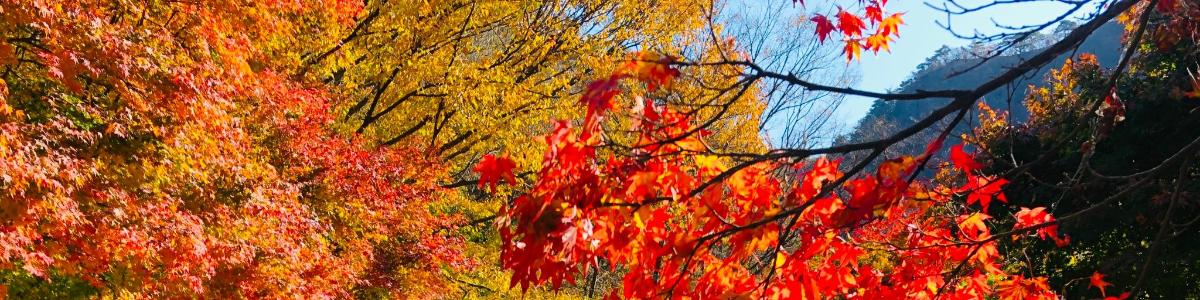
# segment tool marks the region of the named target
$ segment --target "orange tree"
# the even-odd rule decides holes
[[[891,94],[824,85],[768,69],[721,50],[728,44],[711,31],[715,50],[689,61],[642,53],[591,84],[560,79],[560,65],[516,58],[547,55],[570,61],[595,51],[620,54],[627,41],[650,36],[632,31],[677,27],[673,18],[639,23],[640,7],[590,0],[509,15],[504,8],[526,8],[503,1],[477,7],[477,2],[240,1],[0,0],[0,277],[8,294],[17,297],[269,298],[436,297],[445,291],[440,272],[473,266],[461,253],[464,243],[448,230],[467,221],[429,208],[445,191],[436,185],[447,171],[431,152],[451,158],[495,133],[509,142],[540,124],[508,124],[521,129],[481,133],[455,127],[452,139],[440,134],[454,112],[438,101],[405,102],[409,97],[441,98],[462,90],[440,91],[440,85],[474,88],[485,82],[501,89],[476,89],[474,100],[516,91],[488,72],[520,72],[512,82],[553,82],[522,95],[582,90],[583,121],[555,123],[544,140],[546,150],[534,180],[499,213],[502,266],[513,271],[512,285],[562,284],[607,267],[623,277],[623,287],[610,295],[631,298],[675,297],[997,297],[1014,298],[1052,296],[1048,280],[1005,256],[998,242],[1015,236],[1066,247],[1071,241],[1057,226],[1095,209],[1056,213],[1052,208],[1032,207],[1001,216],[1005,188],[1024,167],[995,174],[957,146],[948,154],[954,164],[939,181],[919,179],[949,131],[923,153],[889,159],[868,168],[890,146],[947,120],[954,127],[981,96],[1065,53],[1101,24],[1126,12],[1138,45],[1150,16],[1187,26],[1195,7],[1182,1],[1116,1],[1060,41],[990,81],[973,89]],[[910,102],[939,97],[954,99],[911,126],[881,140],[827,147],[754,151],[753,142],[739,152],[712,145],[724,113],[744,114],[743,101],[680,104],[680,70],[736,80],[714,94],[739,99],[766,79],[818,91]],[[903,15],[885,12],[886,1],[869,1],[808,18],[819,41],[839,40],[849,61],[865,50],[887,50]],[[525,31],[499,54],[486,45],[496,34],[531,24],[573,38],[587,21],[546,24],[507,17],[527,15],[571,15],[582,4],[584,19],[613,15],[643,26],[618,26],[560,53],[568,43]],[[492,154],[479,161],[480,185],[523,184],[512,172],[525,161]],[[1107,92],[1084,123],[1106,133],[1124,117],[1123,101]],[[445,68],[426,68],[403,53],[378,48],[398,45]],[[1101,273],[1089,279],[1101,295],[1115,295]],[[866,151],[868,159],[844,163],[833,155]],[[500,62],[458,60],[464,57],[497,56]],[[654,32],[655,40],[668,45],[676,36]],[[676,13],[692,29],[702,20]],[[1186,146],[1170,158],[1188,156],[1198,147]],[[475,13],[500,21],[474,24]],[[452,18],[458,29],[433,30]],[[1182,40],[1191,31],[1160,35]],[[388,89],[396,77],[407,89]],[[1157,167],[1139,175],[1156,175],[1168,169]],[[488,123],[507,120],[502,109]],[[1117,88],[1115,74],[1102,91]],[[347,124],[360,111],[361,123]],[[436,85],[421,78],[443,78]]]
[[[493,234],[480,234],[457,216],[480,214],[495,203],[468,199],[475,194],[440,188],[471,184],[457,172],[485,152],[511,152],[519,166],[536,164],[519,158],[542,150],[527,144],[529,132],[543,132],[546,118],[580,116],[585,110],[559,101],[582,91],[581,78],[616,67],[608,63],[629,47],[695,52],[702,56],[726,56],[719,43],[696,49],[708,36],[700,1],[364,1],[194,1],[190,2],[106,0],[69,2],[12,0],[0,8],[0,124],[0,182],[3,220],[0,277],[12,296],[271,297],[292,294],[308,297],[433,297],[457,285],[488,290],[506,277],[466,259],[495,257]],[[740,100],[721,107],[692,101],[716,93],[707,87],[736,77],[736,66],[690,72],[674,86],[672,103],[703,107],[697,116],[711,117],[712,143],[746,151],[762,148],[756,136],[725,135],[754,127],[761,103]],[[866,24],[847,22],[864,35]],[[752,98],[754,88],[733,99]]]
[[[578,284],[580,277],[604,266],[622,274],[622,286],[608,295],[626,298],[976,298],[1029,299],[1057,297],[1046,276],[1008,256],[999,242],[1025,239],[1060,247],[1071,247],[1069,232],[1061,232],[1058,224],[1080,218],[1126,194],[1122,192],[1076,211],[1057,211],[1047,206],[1008,208],[1005,187],[1030,167],[1022,166],[994,174],[960,146],[952,147],[936,181],[921,176],[949,134],[980,97],[1070,51],[1101,25],[1120,16],[1143,29],[1149,17],[1183,20],[1192,7],[1181,2],[1124,0],[1107,3],[1090,19],[1059,40],[977,87],[961,90],[939,90],[908,93],[879,93],[813,83],[788,74],[773,72],[752,62],[728,58],[718,61],[682,61],[651,54],[637,55],[612,75],[589,84],[580,102],[589,112],[581,122],[560,122],[541,140],[548,146],[536,179],[503,208],[497,221],[504,241],[501,258],[504,267],[513,271],[512,286]],[[714,149],[705,144],[705,121],[691,119],[692,112],[662,104],[679,69],[715,66],[742,66],[744,81],[777,80],[814,90],[873,97],[888,101],[920,101],[937,98],[952,99],[910,126],[879,140],[814,148],[774,149],[761,153],[731,153]],[[844,35],[846,58],[859,56],[857,42],[873,45],[862,34],[866,19],[880,27],[875,33],[889,32],[889,24],[876,17],[883,3],[869,2],[860,16],[840,9],[837,25],[815,16],[819,40],[835,30]],[[1113,91],[1094,101],[1083,125],[1105,133],[1124,118],[1124,104]],[[889,146],[941,124],[948,123],[922,154],[888,158],[867,170]],[[1088,282],[1094,297],[1128,298],[1138,287],[1111,287],[1101,272],[1092,272]],[[506,157],[493,156],[476,169],[488,185],[514,172]],[[1104,84],[1112,91],[1137,48],[1132,46]],[[1163,165],[1170,165],[1200,149],[1190,144],[1178,148]],[[866,158],[843,166],[836,154],[866,152]],[[618,96],[631,90],[634,82],[646,85],[647,94],[623,98]],[[613,137],[613,131],[636,135],[629,143]],[[1142,38],[1141,28],[1129,37],[1136,45]],[[1156,167],[1140,175],[1161,173],[1166,167]],[[1083,144],[1090,152],[1094,143]]]
[[[324,47],[323,33],[349,32],[361,10],[361,1],[5,1],[0,2],[0,259],[0,274],[7,294],[14,297],[265,298],[342,298],[387,292],[415,296],[437,291],[439,269],[469,266],[458,254],[461,241],[441,230],[459,220],[434,214],[427,207],[439,189],[435,184],[442,168],[414,147],[379,148],[335,130],[330,107],[341,103],[319,84],[297,77],[299,50]]]

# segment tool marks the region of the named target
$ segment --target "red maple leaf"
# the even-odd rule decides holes
[[[883,19],[883,12],[881,7],[876,5],[870,5],[865,8],[865,15],[867,19],[871,21],[872,24],[880,23]]]
[[[1022,207],[1020,211],[1015,214],[1016,220],[1016,227],[1023,228],[1035,226],[1046,222],[1049,216],[1045,211],[1045,207],[1037,207],[1032,209],[1024,207]]]
[[[835,28],[832,22],[826,17],[822,15],[817,15],[809,19],[815,23],[815,32],[819,39],[819,41],[823,43]]]
[[[970,173],[975,170],[978,170],[982,168],[982,164],[978,163],[971,155],[966,153],[963,149],[963,145],[959,144],[952,147],[950,151],[950,159],[954,165],[965,173]]]
[[[510,159],[506,156],[498,156],[491,154],[486,154],[473,169],[475,171],[480,174],[478,185],[480,187],[487,185],[491,191],[494,191],[497,184],[502,179],[509,184],[514,184],[516,181],[512,171],[516,166],[515,162]]]
[[[839,10],[837,15],[838,21],[838,28],[845,36],[861,36],[863,30],[866,26],[862,19],[856,15],[844,10]]]
[[[968,175],[968,182],[959,191],[968,193],[966,201],[969,206],[977,202],[981,205],[981,210],[986,214],[993,198],[1007,204],[1007,199],[1002,190],[1003,186],[1009,182],[1003,178],[991,178],[984,176],[978,176]]]
[[[1095,287],[1101,290],[1102,296],[1106,296],[1105,286],[1111,286],[1111,283],[1104,281],[1104,274],[1098,272],[1094,272],[1090,277],[1090,286]]]
[[[619,76],[613,76],[604,80],[596,80],[589,84],[584,95],[580,98],[580,102],[585,105],[589,116],[601,116],[614,107],[613,98],[620,92],[617,88]]]
[[[1023,207],[1015,214],[1016,222],[1014,225],[1014,230],[1022,228],[1027,228],[1041,225],[1047,223],[1055,222],[1055,218],[1045,211],[1045,207],[1027,208]],[[1050,225],[1037,229],[1037,235],[1042,239],[1050,238],[1060,247],[1067,245],[1070,241],[1069,237],[1059,237],[1057,230],[1057,225]]]

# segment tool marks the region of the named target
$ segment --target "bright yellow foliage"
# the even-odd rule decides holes
[[[600,74],[608,74],[637,50],[679,55],[685,49],[708,56],[717,54],[711,49],[696,50],[709,36],[704,16],[710,13],[709,1],[482,1],[406,1],[369,2],[358,24],[334,43],[303,58],[312,65],[304,74],[335,82],[351,101],[337,109],[347,118],[346,130],[361,132],[385,144],[412,144],[424,136],[431,154],[448,160],[451,167],[462,170],[484,153],[507,152],[518,162],[518,170],[529,170],[540,162],[542,147],[528,139],[546,131],[554,119],[579,119],[584,111],[577,101],[581,88]],[[729,99],[704,99],[717,91],[704,91],[699,82],[714,86],[731,85],[736,69],[701,68],[705,74],[689,74],[700,80],[677,87],[686,97],[675,101],[707,104],[704,114],[715,115],[716,105]],[[725,113],[727,128],[745,132],[757,125],[758,103],[741,101]],[[720,144],[741,147],[756,147],[757,135],[742,135],[739,142],[731,136],[718,138]],[[627,99],[618,105],[634,105]]]
[[[663,53],[691,61],[713,61],[722,56],[738,59],[737,46],[722,37],[719,27],[710,26],[705,16],[716,13],[710,1],[688,0],[654,1],[608,0],[536,1],[403,1],[369,1],[354,26],[346,26],[331,39],[301,58],[303,66],[295,75],[328,82],[347,99],[334,109],[344,122],[338,125],[344,132],[357,132],[381,145],[426,148],[429,156],[445,160],[452,181],[469,182],[474,178],[469,169],[484,153],[506,154],[517,162],[518,181],[521,173],[540,167],[545,145],[529,138],[545,134],[555,120],[581,119],[585,111],[578,95],[588,83],[612,72],[637,52]],[[739,83],[741,67],[731,66],[694,68],[684,68],[682,77],[654,100],[694,109],[695,120],[712,121],[706,141],[712,148],[727,151],[762,151],[765,147],[757,133],[762,106],[756,84]],[[508,289],[508,276],[497,269],[495,232],[488,221],[459,230],[473,242],[463,253],[482,262],[475,272],[445,272],[467,296],[486,297],[519,296]],[[462,213],[476,220],[490,216],[509,193],[504,187],[493,198],[469,192],[447,191],[435,210]],[[624,146],[633,146],[636,137],[628,132],[631,124],[604,124],[605,131]],[[638,99],[618,99],[615,111],[631,113],[641,106]],[[533,299],[548,296],[531,290]],[[625,87],[631,89],[645,89],[644,85]]]

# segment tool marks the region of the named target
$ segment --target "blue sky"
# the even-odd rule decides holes
[[[903,12],[906,23],[900,27],[900,36],[891,46],[891,53],[881,52],[877,54],[865,53],[861,61],[851,62],[848,66],[858,68],[862,77],[857,88],[875,91],[884,91],[897,87],[918,65],[943,45],[954,47],[966,45],[969,41],[957,38],[934,22],[940,20],[944,25],[946,15],[926,6],[925,2],[913,0],[890,0],[886,8],[889,12]],[[969,34],[975,30],[986,33],[999,31],[992,20],[1004,25],[1016,25],[1039,24],[1053,19],[1071,8],[1060,3],[1048,2],[1035,2],[996,7],[967,16],[957,16],[952,19],[952,24],[959,33]],[[855,97],[848,98],[839,111],[837,118],[846,124],[852,125],[864,116],[874,99]],[[1077,16],[1094,11],[1094,5],[1081,9]],[[962,5],[987,3],[988,2],[967,0],[958,2]],[[943,0],[928,0],[932,4],[940,5]]]

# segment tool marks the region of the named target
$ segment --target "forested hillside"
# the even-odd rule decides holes
[[[919,65],[895,92],[908,93],[926,90],[966,89],[982,83],[1027,59],[1068,31],[1073,24],[1063,23],[1061,27],[1047,33],[1037,33],[998,55],[990,56],[1004,42],[972,44],[961,48],[943,47]],[[1007,112],[1013,121],[1021,121],[1027,118],[1028,112],[1022,104],[1030,85],[1040,83],[1052,69],[1060,67],[1066,59],[1076,53],[1090,53],[1096,56],[1101,65],[1111,67],[1116,65],[1123,50],[1121,40],[1124,32],[1120,24],[1110,23],[1101,27],[1075,50],[1061,55],[1045,66],[1027,74],[1009,84],[982,97],[983,103],[1000,113]],[[943,98],[923,101],[891,101],[877,100],[851,133],[841,138],[839,143],[854,142],[882,138],[923,118],[932,110],[944,105],[952,100]],[[935,133],[926,133],[893,147],[890,153],[909,153],[919,150],[935,137]],[[955,129],[955,133],[965,133],[976,116],[969,113],[968,120]]]
[[[730,1],[540,0],[293,0],[279,1],[0,0],[0,299],[958,299],[1195,298],[1199,293],[1200,163],[1200,70],[1200,6],[1193,1],[1159,0],[1057,1],[1064,14],[991,37],[976,36],[970,48],[940,50],[897,92],[857,90],[847,69],[865,55],[885,56],[905,31],[909,16],[882,1],[786,1],[734,9]],[[830,146],[828,119],[843,95],[881,99],[858,133]],[[938,9],[957,19],[994,6],[1027,7],[1029,0],[998,0],[975,8],[949,0]],[[794,123],[775,146],[761,135],[765,122]],[[1009,117],[1003,108],[1026,107]]]

